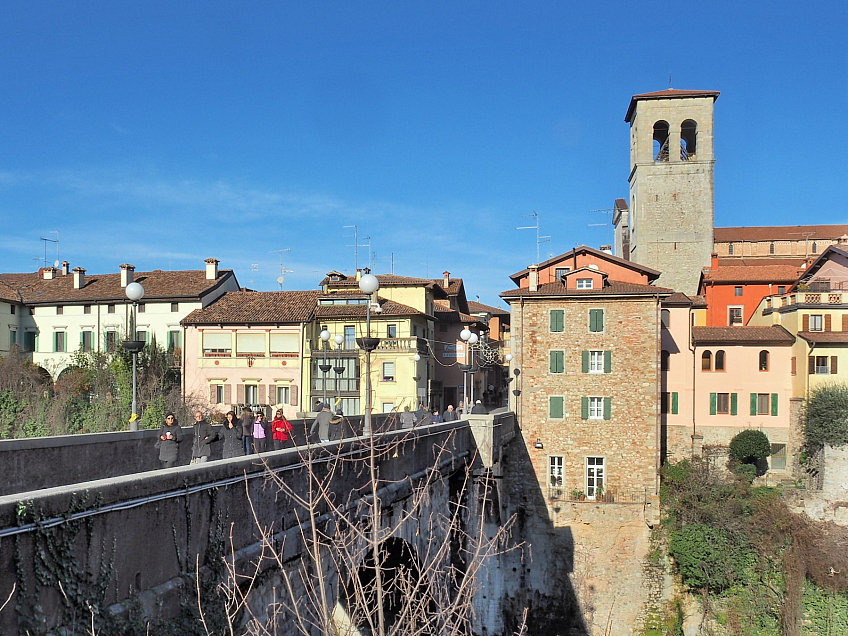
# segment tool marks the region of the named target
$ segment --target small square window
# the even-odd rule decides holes
[[[786,292],[786,286],[778,286],[778,295],[784,295]]]
[[[137,309],[138,313],[145,313],[146,309],[145,310],[146,305],[143,303],[139,303]]]
[[[387,326],[387,337],[390,338],[397,338],[397,325],[395,324],[390,324],[388,325]]]
[[[577,279],[577,284],[576,289],[593,289],[593,279]]]
[[[172,302],[170,306],[171,313],[172,312],[178,312],[179,310],[179,303],[177,302]]]
[[[60,305],[56,307],[56,315],[63,315],[64,311],[64,307]]]
[[[107,309],[107,313],[114,314],[115,312],[115,304],[108,304]]]
[[[740,298],[743,294],[743,287],[741,286],[735,286],[734,291],[734,295]]]
[[[728,326],[739,326],[743,325],[743,307],[728,307]]]
[[[83,308],[83,313],[86,314],[91,314],[91,305],[84,305]]]

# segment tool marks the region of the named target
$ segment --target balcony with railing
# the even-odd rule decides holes
[[[380,338],[375,351],[380,352],[392,352],[413,354],[416,353],[423,354],[427,352],[427,343],[426,339],[417,337],[400,337],[396,338]],[[359,351],[355,339],[346,339],[341,345],[341,352]],[[323,343],[320,339],[309,341],[313,356],[318,355],[324,350]],[[335,355],[339,349],[329,347],[326,349],[328,356]]]
[[[584,490],[570,489],[563,486],[548,486],[548,500],[553,501],[560,501],[576,503],[615,504],[645,504],[648,500],[648,491],[644,488],[606,488],[588,495]]]

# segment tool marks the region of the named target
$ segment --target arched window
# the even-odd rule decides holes
[[[661,309],[661,323],[662,327],[668,329],[670,325],[670,311],[667,309]]]
[[[694,120],[688,119],[681,124],[680,135],[680,160],[687,161],[694,158],[696,154],[697,132],[697,124]]]
[[[814,241],[812,244],[812,251],[814,254],[818,252],[817,246],[817,242]]]
[[[734,253],[734,247],[733,243],[729,243],[728,248],[728,255],[733,255]]]
[[[769,248],[769,253],[773,255],[774,253],[775,255],[775,243],[773,242],[771,242]]]
[[[708,350],[702,354],[702,371],[712,371],[712,353]]]
[[[769,353],[766,349],[759,352],[759,371],[769,371]]]
[[[669,139],[669,125],[667,121],[660,120],[655,123],[653,127],[653,141],[654,161],[659,162],[669,162],[669,149],[668,145]]]
[[[666,350],[661,350],[661,371],[669,371],[670,367],[670,352]]]
[[[722,350],[718,350],[715,355],[715,362],[714,371],[725,371],[725,352]]]

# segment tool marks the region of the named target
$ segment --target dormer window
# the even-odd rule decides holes
[[[331,281],[336,282],[340,281],[340,276],[336,275],[331,275],[330,278]]]
[[[589,278],[585,278],[581,279],[577,279],[577,283],[576,288],[579,289],[593,289],[593,279]]]

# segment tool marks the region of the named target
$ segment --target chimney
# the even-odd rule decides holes
[[[85,268],[78,267],[73,269],[73,285],[74,289],[82,289],[85,284]]]
[[[362,270],[359,268],[356,269],[356,274],[355,279],[357,282],[361,279],[362,275]]]
[[[712,252],[711,255],[711,264],[710,269],[715,270],[719,269],[718,268],[718,253],[716,252]]]
[[[538,265],[534,264],[529,266],[529,291],[534,292],[538,291]]]
[[[450,271],[446,271],[442,273],[444,277],[443,280],[443,287],[447,289],[450,285]]]
[[[55,277],[58,270],[54,267],[44,267],[43,270],[43,280],[53,280]]]
[[[218,266],[219,260],[214,258],[208,258],[205,260],[206,266],[206,280],[216,280],[218,275]]]
[[[599,247],[599,251],[600,251],[607,254],[612,254],[612,245],[600,245]]]
[[[121,287],[124,288],[130,283],[133,282],[133,277],[135,268],[133,265],[125,264],[120,264],[121,274]]]
[[[70,270],[68,261],[63,261],[61,265],[61,271],[63,276],[68,275]]]

